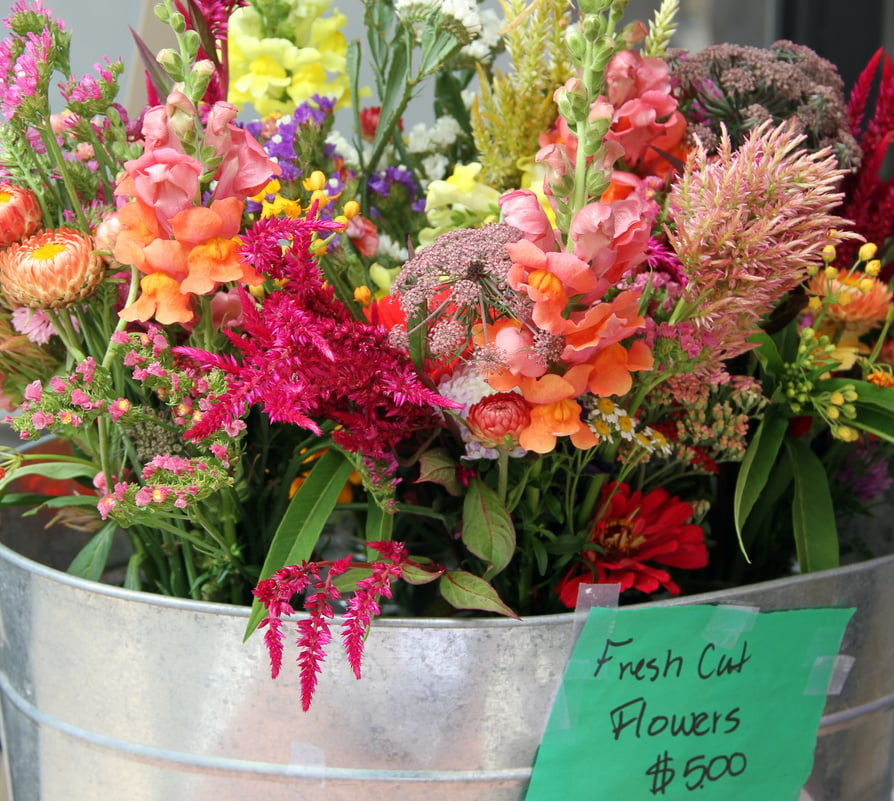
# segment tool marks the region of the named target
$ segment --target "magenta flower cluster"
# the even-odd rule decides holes
[[[281,670],[283,653],[283,619],[296,613],[291,601],[296,594],[305,593],[304,609],[309,615],[297,621],[301,699],[303,711],[309,710],[325,654],[325,647],[333,640],[329,622],[336,616],[332,605],[341,599],[341,594],[333,581],[353,566],[371,570],[371,575],[358,582],[344,614],[341,635],[350,665],[356,677],[360,678],[365,637],[373,618],[380,613],[379,597],[391,598],[393,580],[400,578],[409,561],[405,545],[399,542],[374,542],[368,544],[386,559],[358,565],[349,556],[334,562],[308,562],[279,569],[268,579],[259,582],[254,593],[268,613],[259,626],[266,629],[264,640],[270,656],[272,677],[276,678]]]
[[[347,308],[335,298],[332,287],[325,283],[315,260],[309,255],[312,236],[338,230],[338,224],[323,219],[260,219],[242,237],[242,258],[277,282],[280,289],[271,291],[258,308],[246,298],[241,334],[225,332],[241,356],[240,360],[194,348],[177,348],[175,352],[190,357],[203,369],[217,368],[226,375],[227,389],[213,397],[210,407],[187,433],[190,438],[203,438],[237,424],[251,405],[260,405],[272,421],[293,424],[320,434],[319,419],[335,422],[334,443],[350,452],[362,454],[374,479],[386,485],[397,465],[394,449],[416,431],[431,431],[437,424],[436,407],[451,408],[455,405],[422,384],[407,354],[391,345],[386,328],[353,318]]]

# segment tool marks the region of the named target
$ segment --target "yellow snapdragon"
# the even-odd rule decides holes
[[[316,94],[336,98],[338,106],[346,104],[350,97],[346,65],[347,42],[341,30],[348,20],[345,15],[337,12],[326,18],[321,15],[329,9],[330,0],[300,3],[296,2],[287,27],[292,33],[291,39],[263,36],[262,16],[251,6],[240,7],[230,16],[229,39],[230,86],[229,99],[237,108],[250,103],[260,114],[287,113]]]
[[[422,246],[429,244],[441,233],[455,228],[454,214],[458,211],[479,224],[497,219],[499,215],[498,202],[501,194],[498,190],[479,180],[482,167],[479,163],[474,162],[469,164],[457,164],[448,179],[431,181],[426,189],[426,215],[431,227],[421,230],[419,241]]]

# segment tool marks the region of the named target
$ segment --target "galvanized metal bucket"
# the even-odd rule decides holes
[[[386,798],[390,801],[517,801],[523,797],[536,749],[573,640],[573,614],[514,621],[378,620],[368,640],[363,679],[358,683],[336,649],[328,657],[310,713],[300,712],[296,671],[287,669],[278,681],[270,680],[261,637],[242,642],[247,609],[176,600],[79,580],[0,545],[0,682],[5,766],[14,801],[162,801],[243,801],[247,799],[351,801]],[[894,731],[894,556],[828,572],[690,598],[680,602],[737,602],[769,609],[815,606],[857,606],[841,651],[857,658],[842,695],[829,698],[813,774],[805,789],[812,801],[889,801]],[[27,540],[32,550],[41,550],[32,533]]]

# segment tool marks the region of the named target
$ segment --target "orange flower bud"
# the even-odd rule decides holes
[[[41,225],[42,219],[42,212],[36,195],[31,191],[9,183],[0,183],[0,247],[6,247],[36,232]]]
[[[105,271],[104,260],[94,251],[92,239],[70,227],[44,231],[8,248],[0,254],[0,289],[12,305],[36,308],[64,308],[80,302],[89,296],[101,281]]]

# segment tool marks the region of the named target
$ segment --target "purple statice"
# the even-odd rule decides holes
[[[249,406],[259,405],[273,421],[289,423],[321,434],[320,420],[335,423],[334,441],[340,447],[363,456],[382,485],[389,482],[397,465],[394,450],[416,432],[433,430],[440,424],[435,409],[454,405],[423,385],[406,353],[390,345],[386,328],[353,318],[326,283],[309,251],[313,234],[334,231],[338,224],[318,219],[260,219],[243,235],[242,257],[280,285],[257,307],[247,295],[242,299],[245,310],[241,327],[225,332],[241,356],[237,359],[192,348],[177,348],[177,352],[194,360],[199,366],[219,368],[226,376],[227,389],[216,395],[187,436],[194,439],[209,436],[245,414]]]
[[[389,166],[384,170],[376,171],[368,180],[367,186],[370,192],[371,216],[375,218],[387,217],[392,209],[409,207],[412,211],[420,213],[424,211],[425,205],[425,199],[416,180],[411,171],[399,166]]]
[[[858,500],[867,503],[878,501],[888,493],[894,483],[890,470],[888,454],[885,448],[881,447],[877,441],[866,438],[849,452],[842,468],[837,477],[838,481],[849,488],[849,492]]]

